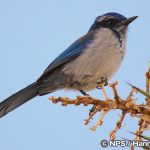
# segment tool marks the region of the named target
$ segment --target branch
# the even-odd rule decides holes
[[[95,109],[90,114],[86,120],[85,118],[85,125],[89,124],[90,120],[94,117],[95,114],[100,113],[100,115],[94,126],[90,128],[91,130],[96,131],[97,127],[102,125],[103,123],[103,119],[107,113],[111,110],[115,110],[117,109],[121,110],[122,114],[116,125],[115,129],[110,132],[110,139],[113,140],[115,139],[117,131],[121,129],[122,123],[124,119],[127,114],[130,114],[131,117],[135,117],[140,118],[139,121],[138,128],[136,131],[136,135],[135,140],[137,140],[141,141],[140,135],[141,136],[142,135],[144,131],[148,129],[148,127],[150,124],[150,75],[150,65],[146,74],[146,89],[145,91],[138,88],[128,83],[132,88],[127,97],[128,98],[122,99],[119,95],[117,89],[118,82],[116,81],[108,85],[113,92],[113,99],[109,98],[108,97],[103,85],[102,86],[102,90],[101,90],[103,94],[105,99],[104,100],[100,99],[93,98],[89,96],[77,96],[76,99],[63,98],[61,97],[57,98],[53,97],[49,98],[53,103],[61,103],[62,106],[72,105],[77,106],[82,104],[83,106],[93,105]],[[145,99],[145,103],[144,103],[137,105],[136,103],[137,99],[134,98],[134,94],[138,92],[142,94],[146,97]]]

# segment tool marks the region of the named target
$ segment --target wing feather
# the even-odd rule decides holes
[[[87,34],[80,38],[72,44],[63,52],[49,65],[41,76],[38,80],[38,81],[45,77],[46,76],[58,67],[59,67],[76,58],[81,55],[81,54],[90,43],[93,39],[95,34],[93,33],[95,32],[88,32]]]

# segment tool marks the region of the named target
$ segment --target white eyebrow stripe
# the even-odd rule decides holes
[[[114,19],[119,20],[115,17],[109,16],[100,16],[102,17],[98,17],[97,20],[98,21],[105,20],[112,19],[116,20]]]

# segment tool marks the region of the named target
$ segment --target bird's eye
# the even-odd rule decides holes
[[[109,21],[108,24],[109,25],[113,22]]]
[[[108,20],[104,23],[107,25],[114,25],[118,22],[115,20],[114,20],[110,19],[112,20]]]

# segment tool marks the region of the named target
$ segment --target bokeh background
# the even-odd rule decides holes
[[[106,0],[102,1],[94,0],[75,0],[77,1],[63,0],[1,0],[0,3],[0,85],[0,100],[4,99],[10,95],[26,86],[37,79],[52,60],[56,57],[75,40],[87,32],[95,17],[107,12],[118,12],[128,17],[138,15],[139,17],[135,22],[130,25],[127,41],[127,52],[123,63],[120,69],[111,81],[118,80],[119,82],[118,91],[122,97],[126,97],[131,89],[124,81],[130,82],[144,89],[145,85],[144,76],[148,66],[148,62],[150,59],[150,42],[149,38],[150,34],[150,7],[150,2],[146,0],[139,1],[135,0],[117,1],[119,0]],[[103,126],[99,127],[96,132],[93,132],[88,129],[96,122],[96,116],[88,126],[84,126],[84,120],[88,115],[90,107],[85,107],[81,106],[77,107],[71,106],[65,107],[61,107],[60,104],[54,105],[47,99],[51,96],[65,96],[73,98],[81,94],[78,92],[62,90],[42,97],[38,97],[19,108],[0,120],[0,150],[23,150],[32,149],[41,150],[56,149],[75,150],[79,149],[94,150],[102,149],[99,142],[103,139],[109,139],[109,132],[115,127],[115,123],[119,118],[120,111],[112,111],[105,117]],[[128,115],[125,119],[122,129],[117,133],[117,139],[127,138],[132,140],[134,136],[127,132],[129,131],[135,131],[137,127],[137,118],[132,118]],[[99,90],[94,90],[89,93],[94,97],[103,98]],[[106,88],[110,97],[113,95],[110,90]],[[142,100],[142,96],[139,94],[135,96]],[[108,149],[120,149],[121,147],[116,148],[105,148]],[[130,149],[126,147],[123,149]],[[145,134],[149,134],[147,131]]]

